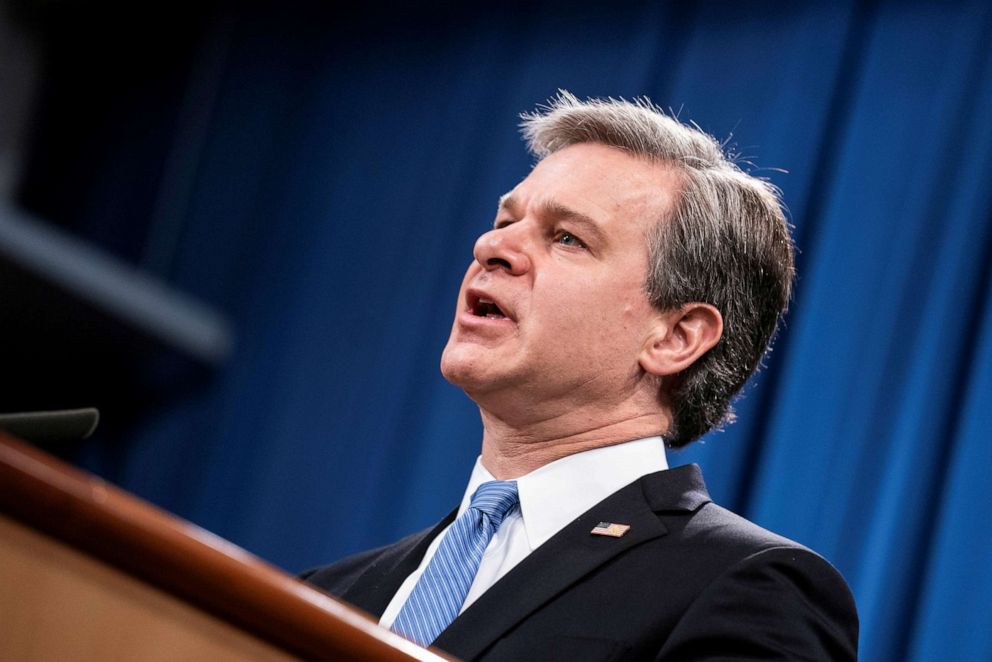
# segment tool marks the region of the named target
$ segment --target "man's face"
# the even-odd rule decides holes
[[[620,399],[636,386],[642,374],[637,360],[659,316],[649,303],[644,288],[648,256],[647,239],[650,229],[671,210],[679,186],[678,176],[670,167],[634,157],[618,149],[590,143],[570,146],[546,157],[501,202],[493,229],[480,237],[460,290],[453,327],[440,364],[446,379],[461,387],[481,405],[502,396],[523,397],[533,404],[559,402],[569,406]]]

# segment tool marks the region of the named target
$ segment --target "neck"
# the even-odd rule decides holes
[[[545,465],[572,454],[663,433],[669,428],[671,420],[669,411],[633,412],[617,411],[610,417],[591,417],[574,411],[542,419],[516,420],[506,418],[480,407],[484,428],[482,451],[482,464],[496,479],[507,480],[519,477]]]

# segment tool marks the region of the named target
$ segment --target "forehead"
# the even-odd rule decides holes
[[[529,175],[510,192],[517,203],[527,206],[547,204],[550,200],[568,206],[604,224],[623,218],[629,221],[639,219],[652,224],[662,217],[672,208],[681,183],[678,171],[671,165],[632,155],[620,149],[594,143],[584,143],[569,146],[551,154],[538,163]]]

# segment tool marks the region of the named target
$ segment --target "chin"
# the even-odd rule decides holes
[[[475,367],[476,362],[469,360],[469,357],[464,356],[465,352],[448,347],[443,352],[440,364],[441,373],[446,380],[454,385],[464,388],[468,384],[478,381],[479,377],[473,375],[478,371]]]
[[[450,383],[461,388],[470,395],[474,392],[482,391],[495,384],[499,376],[494,374],[488,357],[479,356],[478,348],[448,345],[443,352],[440,365],[441,372],[444,378]]]

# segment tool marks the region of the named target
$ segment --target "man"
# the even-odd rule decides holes
[[[712,138],[663,114],[647,102],[577,99],[564,91],[541,112],[524,116],[523,133],[539,162],[525,179],[501,199],[493,229],[480,237],[459,294],[453,328],[441,361],[442,373],[478,403],[484,427],[482,449],[460,508],[431,530],[306,574],[304,579],[378,616],[383,626],[466,660],[749,659],[855,659],[858,621],[851,595],[839,574],[818,555],[712,504],[695,466],[667,470],[664,446],[681,447],[731,418],[730,400],[757,367],[791,295],[793,244],[774,187],[737,169]]]

